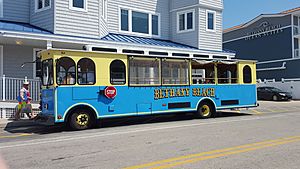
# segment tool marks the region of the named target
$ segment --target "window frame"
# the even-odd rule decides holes
[[[251,66],[247,65],[246,65],[244,66],[243,67],[243,84],[252,84],[253,82],[253,78],[252,80],[253,76],[252,70]],[[250,73],[249,76],[250,74],[249,79],[246,80],[250,80],[250,82],[246,81],[245,80],[245,76],[246,78],[245,73],[245,68],[246,68],[250,69],[248,70],[249,72],[247,73]]]
[[[83,0],[83,2],[84,8],[74,7],[73,0],[69,0],[69,9],[75,11],[84,12],[88,12],[88,0]]]
[[[171,59],[163,58],[162,60],[161,58],[161,63],[160,67],[161,67],[160,71],[161,83],[162,86],[186,86],[191,85],[191,64],[189,60],[187,59]],[[164,83],[163,80],[164,80],[163,73],[163,63],[164,61],[169,62],[176,62],[180,63],[185,62],[188,64],[187,71],[187,83],[174,84],[170,83]],[[180,67],[180,71],[182,68],[183,67]],[[171,73],[173,70],[172,68]]]
[[[83,57],[85,58],[80,58],[77,63],[75,67],[76,67],[76,80],[75,80],[78,85],[82,86],[91,85],[95,85],[97,81],[96,77],[97,77],[96,73],[97,73],[96,69],[96,65],[94,61],[95,60],[89,59],[91,58]],[[84,59],[87,59],[91,61],[92,61],[94,68],[94,83],[92,84],[81,84],[80,85],[79,80],[78,76],[79,78],[78,74],[79,74],[78,70],[79,62]]]
[[[206,31],[209,32],[216,32],[216,13],[217,15],[216,11],[210,10],[206,10]],[[209,23],[208,16],[209,13],[213,14],[213,20],[214,18],[213,23],[213,29],[209,29],[209,27],[208,29],[209,25],[208,21]]]
[[[54,59],[52,58],[51,58],[41,61],[42,67],[42,75],[41,82],[43,86],[49,86],[54,85],[54,81],[55,83],[54,79],[55,75],[54,77],[55,70],[54,72],[55,69],[54,68],[55,64],[54,66]],[[51,61],[52,63],[52,79],[53,79],[52,83],[49,83],[48,85],[48,81],[46,85],[45,83],[44,78],[44,62],[46,62],[47,60],[48,62]],[[51,78],[50,76],[49,78]]]
[[[42,0],[42,8],[38,9],[38,6],[39,0],[35,0],[35,13],[36,13],[47,10],[51,8],[52,0],[49,0],[49,6],[45,7],[45,0]],[[1,17],[1,13],[0,15]]]
[[[118,15],[119,23],[119,32],[122,33],[126,34],[143,36],[147,37],[151,37],[160,38],[161,36],[161,14],[159,13],[143,10],[131,8],[120,6],[119,7],[119,17]],[[146,33],[133,32],[132,29],[132,12],[138,12],[148,14],[148,31],[147,35]],[[122,18],[121,11],[123,10],[127,10],[128,12],[128,31],[122,30]],[[152,25],[152,16],[154,15],[158,17],[158,35],[153,34]]]
[[[70,86],[74,85],[73,86],[77,84],[77,72],[76,67],[77,69],[77,65],[75,61],[75,60],[68,56],[64,56],[57,59],[67,58],[71,59],[74,63],[74,65],[75,73],[74,71],[75,76],[75,80],[74,82],[76,83],[72,84],[59,84],[57,80],[59,79],[57,79],[58,75],[58,66],[57,68],[59,61],[56,61],[52,64],[56,64],[54,65],[55,67],[55,79],[56,85],[61,86]]]
[[[195,9],[190,9],[188,10],[180,11],[176,13],[176,21],[177,33],[183,33],[195,31],[196,24],[195,19]],[[187,29],[188,23],[188,15],[186,14],[191,13],[192,13],[192,29]],[[184,15],[185,22],[184,23],[184,30],[180,30],[180,15]]]
[[[109,67],[110,83],[112,85],[120,85],[118,86],[122,85],[123,86],[127,84],[127,70],[126,65],[124,61],[120,59],[116,59],[112,61],[111,62]],[[124,83],[120,84],[118,84],[112,83],[112,76],[111,75],[112,71],[111,67],[113,62],[115,62],[116,61],[121,61],[122,62],[124,66],[124,70],[125,78],[123,79],[125,79]]]
[[[161,66],[162,60],[157,58],[147,57],[149,58],[145,57],[137,57],[129,56],[128,59],[128,69],[127,67],[128,75],[128,86],[136,87],[143,86],[141,87],[146,87],[151,86],[149,87],[158,86],[162,86],[162,76],[161,72],[162,70]],[[130,61],[131,59],[145,61],[157,61],[158,63],[158,77],[159,83],[157,84],[131,84],[131,79],[130,68],[131,70]]]
[[[108,7],[107,3],[108,5],[108,0],[102,0],[102,14],[101,12],[102,17],[106,22],[107,20],[107,5]]]

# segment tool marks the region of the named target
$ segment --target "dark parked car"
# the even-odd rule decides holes
[[[257,95],[259,100],[270,100],[277,101],[286,100],[284,101],[290,100],[292,99],[292,95],[290,93],[286,92],[283,91],[277,88],[273,87],[258,87],[257,90]]]

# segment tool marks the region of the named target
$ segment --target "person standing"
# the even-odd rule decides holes
[[[20,120],[20,116],[22,109],[27,108],[27,105],[30,105],[31,97],[30,98],[29,87],[29,83],[26,79],[23,83],[23,87],[20,90],[19,95],[17,99],[19,103],[17,109],[17,111],[15,115],[15,120]],[[30,110],[31,112],[29,113],[30,112],[26,112],[26,114],[30,119],[32,118],[30,114],[31,113],[32,112],[31,109]]]

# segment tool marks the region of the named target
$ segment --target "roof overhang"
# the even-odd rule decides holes
[[[2,37],[13,38],[26,39],[43,41],[58,42],[66,43],[79,44],[87,46],[87,48],[94,47],[113,48],[117,48],[117,53],[122,53],[120,52],[124,49],[137,50],[141,50],[141,49],[145,50],[145,54],[150,51],[167,52],[169,56],[173,56],[171,52],[176,53],[185,53],[189,55],[189,57],[193,57],[193,55],[208,55],[210,59],[212,59],[214,55],[226,57],[227,59],[231,59],[235,57],[235,53],[219,51],[209,51],[198,49],[191,49],[177,48],[158,46],[150,45],[136,44],[132,43],[132,44],[120,42],[107,41],[98,39],[68,36],[63,35],[47,34],[39,34],[24,32],[12,31],[0,30],[0,38]]]

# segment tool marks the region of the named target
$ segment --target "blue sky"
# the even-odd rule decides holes
[[[247,22],[252,19],[261,14],[276,13],[286,10],[298,7],[300,7],[300,0],[224,0],[223,26],[225,29],[234,26]]]

